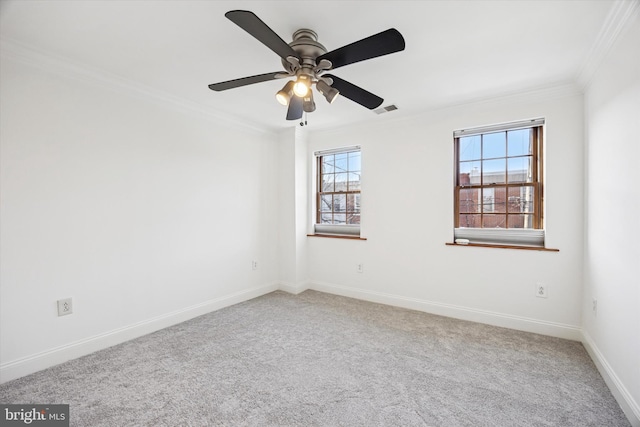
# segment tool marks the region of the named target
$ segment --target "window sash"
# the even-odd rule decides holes
[[[456,228],[486,228],[484,227],[463,227],[460,223],[460,216],[464,214],[480,215],[480,222],[482,225],[485,215],[504,215],[506,219],[506,224],[509,224],[508,216],[527,215],[532,215],[533,219],[532,229],[542,229],[542,216],[540,211],[541,207],[541,191],[542,187],[540,183],[519,183],[515,184],[507,184],[477,185],[456,186],[455,191],[455,219],[454,223]],[[498,189],[505,189],[505,207],[503,211],[496,211],[494,198],[491,210],[485,209],[485,201],[482,196],[479,197],[477,205],[480,206],[479,211],[464,211],[461,207],[461,192],[464,190],[480,190],[491,189],[493,190]],[[509,188],[532,188],[534,195],[532,199],[533,208],[518,212],[509,208]],[[506,226],[498,230],[509,229],[511,227]]]

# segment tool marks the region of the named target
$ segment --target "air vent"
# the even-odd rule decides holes
[[[377,115],[393,111],[398,109],[398,107],[396,105],[392,104],[390,105],[373,110]]]

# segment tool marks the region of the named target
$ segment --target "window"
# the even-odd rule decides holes
[[[350,148],[320,152],[316,153],[317,164],[316,219],[315,233],[321,233],[355,235],[360,235],[360,224],[361,156],[360,147],[350,147]]]
[[[459,131],[454,132],[455,156],[455,226],[454,235],[455,239],[466,239],[473,243],[491,243],[544,246],[542,198],[542,143],[544,118],[526,121]]]

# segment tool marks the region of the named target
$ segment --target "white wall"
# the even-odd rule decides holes
[[[308,279],[307,254],[307,206],[308,202],[307,183],[307,134],[302,128],[294,127],[281,132],[279,144],[278,164],[279,176],[278,240],[279,244],[280,288],[291,293],[298,293],[306,289]]]
[[[277,217],[277,140],[274,135],[233,128],[122,90],[116,85],[44,69],[4,57],[1,62],[1,197],[0,374],[3,381],[238,301],[245,300],[278,288],[277,233],[272,225]],[[73,296],[74,314],[57,318],[56,300]],[[252,259],[259,262],[258,270],[251,270]]]
[[[309,152],[339,146],[362,145],[362,235],[367,241],[311,238],[309,242],[311,288],[472,320],[580,340],[582,285],[583,230],[582,212],[583,202],[583,100],[574,87],[560,87],[544,92],[447,109],[400,121],[387,120],[373,126],[312,133]],[[561,252],[547,252],[444,246],[453,240],[453,131],[458,129],[544,116],[546,120],[545,164],[547,245]],[[548,285],[548,299],[537,298],[534,293],[536,281]],[[357,263],[364,263],[364,273],[357,273]]]
[[[635,417],[635,425],[640,426],[640,250],[637,242],[640,237],[640,187],[638,183],[640,150],[640,18],[637,12],[605,59],[586,91],[587,158],[586,165],[587,200],[584,309],[583,324],[587,347],[600,367],[619,401],[628,403],[622,407],[630,418]],[[597,299],[597,312],[592,311],[592,299]]]

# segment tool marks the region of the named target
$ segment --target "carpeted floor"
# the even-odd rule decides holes
[[[1,385],[0,403],[70,403],[71,426],[444,426],[546,426],[613,427],[630,425],[580,343],[463,321],[311,291],[297,295],[275,292]]]

